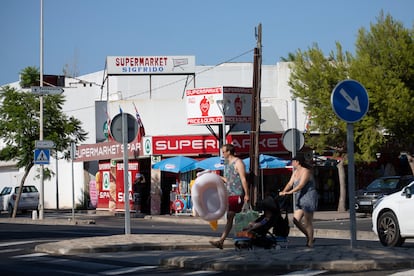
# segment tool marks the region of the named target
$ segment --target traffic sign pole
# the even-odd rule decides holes
[[[40,114],[39,118],[40,122],[39,129],[39,140],[42,141],[43,139],[43,94],[59,94],[63,92],[63,88],[51,87],[43,87],[44,59],[43,55],[44,53],[44,39],[43,35],[44,31],[43,14],[43,0],[40,0],[40,60],[40,87],[32,87],[32,93],[39,94],[40,110]],[[39,207],[38,205],[39,213],[39,219],[43,221],[44,213],[44,176],[43,172],[44,168],[44,165],[41,165],[40,172],[40,186]]]
[[[363,118],[367,112],[369,107],[369,101],[366,89],[358,82],[354,80],[346,80],[339,82],[333,90],[331,96],[331,100],[332,108],[339,118],[347,122],[347,145],[348,167],[348,191],[350,218],[351,248],[353,248],[356,243],[356,226],[355,203],[355,186],[354,141],[354,131],[353,124]]]
[[[111,135],[118,143],[122,143],[124,151],[123,152],[124,181],[124,198],[125,220],[125,234],[131,234],[130,223],[130,212],[129,189],[128,164],[128,155],[127,151],[128,143],[132,142],[135,138],[137,134],[138,128],[137,120],[130,114],[121,111],[121,113],[116,115],[112,120],[110,129],[111,131]]]
[[[123,155],[124,178],[124,198],[125,220],[125,233],[126,235],[131,234],[130,219],[130,210],[129,191],[129,187],[128,166],[129,168],[128,161],[128,151],[126,150],[128,146],[128,121],[127,123],[128,114],[123,112],[122,115],[122,134],[123,150],[124,148]]]
[[[43,33],[44,29],[43,22],[43,0],[41,0],[40,5],[40,87],[43,87],[43,76],[44,68],[43,70],[44,60],[43,56],[44,48],[44,43]],[[39,219],[43,221],[44,215],[44,176],[43,172],[44,168],[44,165],[41,165],[40,172],[40,185],[39,208]],[[40,114],[39,118],[40,122],[39,131],[39,140],[43,140],[43,96],[41,93],[39,97],[40,105]]]
[[[76,146],[74,142],[71,142],[71,148],[70,152],[71,156],[71,167],[72,185],[72,221],[75,222],[75,194],[74,175],[74,160],[76,156]]]
[[[351,247],[352,249],[355,245],[357,239],[356,234],[356,225],[355,202],[355,178],[354,151],[354,129],[352,123],[347,123],[347,141],[348,163],[348,187],[350,211],[350,221],[351,243]]]

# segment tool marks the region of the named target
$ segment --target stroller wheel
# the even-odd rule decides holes
[[[245,239],[241,240],[236,240],[235,243],[236,250],[240,251],[240,250],[244,249],[248,249],[249,250],[253,249],[251,240],[249,239]]]

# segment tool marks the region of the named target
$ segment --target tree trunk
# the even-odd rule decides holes
[[[18,207],[22,192],[25,181],[33,165],[31,165],[25,169],[25,172],[20,183],[20,185],[19,192],[16,198],[13,210],[12,217],[13,218],[17,217],[16,216]]]
[[[411,154],[407,154],[407,159],[411,169],[413,176],[414,174],[414,158]]]
[[[342,212],[346,211],[346,203],[345,205],[346,197],[346,178],[344,164],[344,160],[342,159],[337,165],[339,181],[340,188],[340,192],[338,206],[337,210],[338,212]]]

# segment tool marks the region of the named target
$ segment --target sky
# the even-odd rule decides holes
[[[104,70],[106,56],[174,56],[178,55],[195,56],[196,65],[215,65],[225,62],[253,62],[253,50],[257,45],[255,30],[260,23],[262,27],[262,61],[264,65],[276,64],[283,57],[298,50],[306,50],[316,44],[327,55],[334,50],[336,41],[342,44],[343,50],[354,54],[357,35],[360,28],[370,29],[370,24],[375,24],[381,11],[399,21],[407,28],[412,29],[414,25],[414,1],[409,0],[249,0],[75,0],[43,0],[43,64],[44,74],[62,75],[64,67],[79,76]],[[29,66],[40,68],[40,22],[41,0],[0,0],[0,85],[18,81],[20,71]]]

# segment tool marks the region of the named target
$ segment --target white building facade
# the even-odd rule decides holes
[[[253,63],[227,63],[216,66],[195,66],[195,57],[190,57],[190,64],[194,61],[194,66],[189,72],[181,71],[179,57],[175,67],[170,69],[182,74],[145,74],[131,75],[112,72],[109,65],[105,70],[73,78],[66,78],[64,92],[66,100],[62,111],[69,116],[74,116],[82,122],[83,129],[88,132],[87,140],[77,147],[79,159],[72,161],[62,160],[60,155],[51,157],[49,168],[57,174],[50,179],[44,181],[44,205],[46,209],[65,208],[72,208],[72,193],[77,204],[84,199],[84,192],[88,189],[90,182],[95,181],[96,173],[99,169],[99,160],[121,160],[122,148],[118,145],[100,148],[111,152],[101,153],[103,156],[89,150],[100,143],[105,143],[105,123],[119,113],[120,109],[135,116],[137,109],[145,129],[145,137],[140,141],[135,141],[130,144],[137,160],[148,160],[148,165],[170,154],[153,156],[153,137],[170,137],[211,136],[213,131],[218,133],[219,125],[212,125],[210,129],[203,125],[187,125],[187,117],[185,91],[192,88],[225,86],[236,87],[252,87],[253,79]],[[273,65],[262,65],[261,97],[262,113],[261,132],[281,134],[289,128],[295,128],[304,131],[307,118],[303,106],[298,100],[295,104],[292,100],[291,88],[287,85],[290,73],[289,64],[284,62]],[[0,189],[6,186],[19,184],[24,172],[15,168],[13,162],[2,162],[0,166]],[[155,172],[147,165],[147,182],[151,182],[150,193],[154,194],[154,187],[162,178],[160,172]],[[40,181],[36,177],[39,168],[36,164],[26,180],[26,185],[32,184],[40,188]],[[246,133],[246,129],[236,127],[225,126],[228,133]],[[160,209],[151,207],[149,212],[157,214]],[[150,205],[159,204],[159,200],[149,202]],[[18,82],[9,85],[18,87]],[[74,182],[74,190],[71,189]]]

